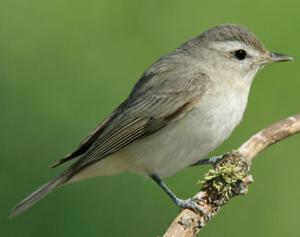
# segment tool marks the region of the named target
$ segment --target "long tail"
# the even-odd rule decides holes
[[[47,183],[42,186],[19,203],[11,210],[9,218],[10,217],[11,218],[15,217],[23,212],[28,209],[55,189],[70,179],[70,175],[68,173],[64,173]]]

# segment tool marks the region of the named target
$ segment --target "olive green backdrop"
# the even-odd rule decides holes
[[[54,237],[145,236],[156,236],[162,234],[178,211],[165,194],[151,181],[131,174],[93,179],[65,187],[50,195],[32,209],[15,219],[7,220],[9,209],[33,190],[59,173],[63,169],[49,170],[48,166],[75,148],[81,139],[90,131],[127,96],[134,83],[148,65],[192,36],[196,35],[213,25],[230,22],[245,25],[258,35],[269,49],[295,56],[295,62],[268,66],[256,77],[249,99],[249,104],[242,123],[230,138],[213,154],[220,154],[235,148],[256,131],[282,118],[300,112],[299,44],[300,40],[300,2],[296,0],[275,1],[271,0],[182,1],[140,0],[124,1],[98,0],[73,1],[59,0],[46,1],[34,0],[1,0],[0,5],[0,161],[0,236],[11,237]],[[268,149],[255,160],[252,171],[256,182],[250,188],[248,195],[232,200],[204,230],[202,236],[242,237],[264,236],[299,236],[300,188],[300,136],[296,136]],[[182,197],[187,197],[198,191],[197,181],[209,167],[189,168],[168,179],[167,183]]]

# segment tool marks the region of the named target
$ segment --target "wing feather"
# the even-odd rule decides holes
[[[191,106],[198,98],[196,98],[187,102],[168,115],[163,117],[136,117],[130,114],[123,117],[117,121],[114,127],[110,128],[108,133],[105,134],[94,143],[90,148],[84,157],[78,160],[71,168],[77,172],[82,169],[90,165],[123,148],[136,140],[152,134],[166,126],[171,122],[181,117],[190,110]],[[164,106],[171,106],[172,104],[170,98],[167,104],[164,104]],[[162,106],[162,104],[158,102],[158,106]],[[122,126],[118,125],[122,124]]]
[[[154,64],[143,76],[136,85],[126,101],[123,102],[93,133],[88,136],[74,152],[57,162],[55,166],[79,156],[81,156],[69,169],[70,177],[86,167],[94,163],[123,148],[136,140],[152,134],[178,119],[182,118],[185,114],[189,112],[205,93],[209,81],[207,76],[203,73],[191,69],[187,66],[180,68],[176,64],[176,70],[167,69],[153,69],[158,73],[150,73],[155,66]],[[178,78],[178,75],[186,75],[182,78]],[[179,74],[178,70],[184,70]],[[171,89],[168,85],[172,85]]]

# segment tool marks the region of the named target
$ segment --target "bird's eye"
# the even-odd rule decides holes
[[[239,60],[244,60],[246,58],[247,54],[245,50],[242,49],[238,49],[240,50],[237,50],[234,52],[234,56]]]

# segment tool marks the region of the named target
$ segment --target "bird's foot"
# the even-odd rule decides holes
[[[214,165],[220,161],[222,159],[224,155],[219,155],[221,156],[215,156],[205,159],[200,160],[195,163],[192,165],[190,166],[206,165]]]
[[[190,198],[184,200],[182,199],[176,198],[174,201],[177,206],[183,209],[189,209],[195,211],[197,213],[201,214],[206,218],[208,218],[208,214],[203,208],[198,205],[194,199]]]

